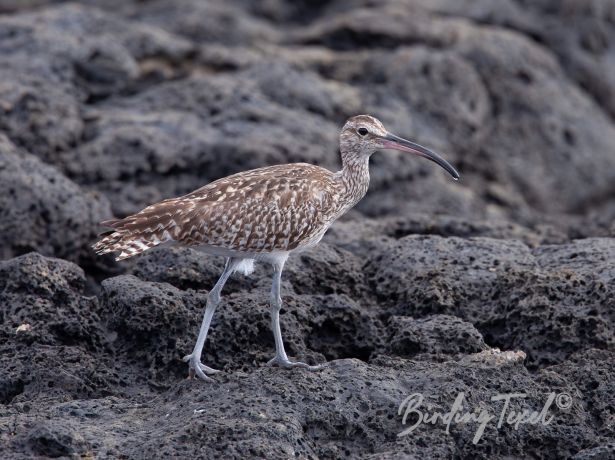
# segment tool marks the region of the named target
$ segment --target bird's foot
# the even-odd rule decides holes
[[[209,381],[213,382],[214,380],[207,376],[212,375],[221,372],[220,370],[214,369],[201,363],[200,358],[191,354],[184,357],[182,360],[189,363],[189,378],[194,378],[196,374],[196,376],[205,381]]]
[[[290,361],[287,357],[283,357],[276,355],[274,358],[267,362],[267,365],[277,365],[283,368],[288,369],[295,368],[295,367],[299,368],[303,368],[307,369],[311,371],[315,371],[322,370],[324,366],[323,364],[315,365],[309,365],[303,362],[294,362]]]

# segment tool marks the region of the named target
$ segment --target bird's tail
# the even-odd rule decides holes
[[[92,246],[98,254],[104,254],[112,252],[121,252],[115,260],[122,260],[141,253],[160,244],[172,241],[182,241],[189,244],[191,233],[199,229],[200,221],[198,210],[192,200],[186,200],[181,197],[179,198],[165,200],[145,208],[139,212],[121,219],[116,219],[105,221],[100,224],[114,229],[100,235],[102,239]],[[185,227],[190,231],[184,232]]]
[[[156,234],[150,233],[136,233],[123,231],[120,229],[101,233],[100,236],[104,237],[92,246],[95,252],[100,255],[115,252],[121,252],[115,259],[118,261],[132,257],[164,242]],[[111,220],[100,223],[105,226],[116,227],[120,226],[121,220]]]

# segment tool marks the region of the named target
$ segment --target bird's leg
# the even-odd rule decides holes
[[[215,310],[220,300],[220,295],[222,288],[241,260],[239,259],[228,258],[223,272],[219,279],[209,293],[207,297],[206,307],[198,337],[192,353],[184,357],[183,360],[189,363],[189,376],[193,378],[195,374],[202,379],[208,381],[213,381],[206,374],[214,374],[221,371],[208,367],[200,362],[202,351]]]
[[[291,362],[288,358],[285,351],[281,332],[279,315],[282,305],[282,301],[280,293],[281,278],[284,262],[273,264],[274,270],[270,301],[272,318],[271,318],[276,350],[275,357],[268,362],[268,364],[276,364],[282,367],[287,368],[299,367],[311,370],[319,370],[322,366],[311,366],[302,362]]]

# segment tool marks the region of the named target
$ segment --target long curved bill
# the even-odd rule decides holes
[[[383,148],[388,148],[411,153],[428,159],[434,162],[446,170],[455,180],[459,180],[460,176],[457,170],[448,162],[438,154],[420,145],[389,133],[385,136],[381,137],[383,144]]]

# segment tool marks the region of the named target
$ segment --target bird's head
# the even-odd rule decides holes
[[[343,128],[340,137],[340,149],[343,155],[358,158],[368,158],[376,151],[380,149],[392,149],[410,153],[429,159],[444,168],[456,181],[460,178],[459,174],[455,168],[438,154],[420,145],[397,136],[387,131],[381,122],[374,117],[367,115],[358,115],[348,119]]]

